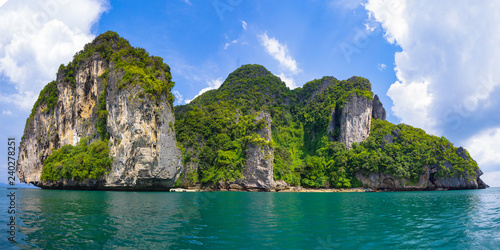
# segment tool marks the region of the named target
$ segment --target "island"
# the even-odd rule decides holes
[[[386,112],[378,96],[372,92],[369,80],[356,76],[341,81],[329,75],[309,82],[296,89],[289,89],[282,80],[260,65],[243,65],[230,74],[218,89],[207,91],[187,104],[174,106],[173,83],[169,66],[159,57],[151,56],[144,49],[132,47],[128,41],[111,30],[100,35],[76,54],[70,63],[60,66],[55,81],[48,83],[41,92],[27,120],[20,145],[17,172],[20,181],[46,189],[131,190],[168,190],[175,188],[207,190],[256,191],[286,191],[303,189],[356,188],[385,191],[475,189],[487,188],[480,178],[482,171],[465,148],[455,146],[445,138],[431,135],[420,129],[404,124],[396,125],[386,121]]]

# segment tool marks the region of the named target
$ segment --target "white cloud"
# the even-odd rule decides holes
[[[238,42],[238,40],[233,40],[230,42],[225,43],[224,50],[225,50],[230,46],[234,44],[237,44]]]
[[[0,0],[0,9],[5,3],[9,0]]]
[[[496,171],[492,172],[484,173],[481,177],[481,178],[485,183],[491,187],[500,187],[500,171]]]
[[[386,67],[386,65],[382,63],[380,64],[378,64],[377,67],[379,71],[383,71]]]
[[[286,76],[284,73],[282,73],[277,76],[280,77],[282,81],[284,81],[287,87],[289,87],[291,89],[297,88],[297,86],[293,78],[291,77]]]
[[[23,110],[28,111],[32,109],[33,105],[37,99],[40,91],[35,91],[36,93],[32,91],[24,91],[20,92],[11,94],[4,94],[0,92],[0,103],[3,103],[12,104],[17,107],[18,107]],[[45,84],[48,83],[47,81]],[[43,88],[43,86],[40,87]]]
[[[7,116],[11,116],[14,114],[9,110],[2,110],[2,115]]]
[[[278,40],[273,37],[271,38],[268,37],[267,32],[262,34],[258,36],[261,41],[261,45],[265,47],[268,54],[269,54],[275,59],[279,61],[280,65],[295,75],[301,71],[298,67],[296,62],[289,54],[286,44],[280,44]]]
[[[14,104],[25,110],[30,110],[40,90],[50,81],[55,79],[55,75],[60,64],[69,62],[74,54],[95,37],[90,31],[92,26],[107,8],[107,3],[99,0],[88,1],[80,0],[71,1],[57,0],[38,1],[34,0],[27,0],[23,1],[7,1],[0,10],[0,62],[0,74],[8,79],[15,88],[15,93],[0,93],[0,102]]]
[[[429,116],[428,111],[432,102],[432,96],[428,94],[428,82],[422,82],[420,83],[403,81],[394,83],[388,90],[387,95],[390,96],[394,104],[392,110],[396,116],[401,117],[401,122],[404,123],[421,128],[426,128],[428,133],[437,134],[434,128],[435,122],[432,117]],[[405,115],[410,114],[412,115]]]
[[[294,81],[293,76],[301,72],[301,69],[299,69],[296,62],[290,55],[286,44],[281,44],[277,39],[273,38],[275,37],[269,38],[266,32],[262,34],[258,35],[262,46],[266,48],[266,52],[269,54],[280,63],[280,66],[286,70],[286,73],[281,73],[278,75],[286,84],[290,89],[296,88],[297,86]]]
[[[465,146],[471,155],[473,159],[475,159],[480,167],[485,173],[481,178],[482,178],[485,183],[493,187],[500,187],[500,173],[499,169],[500,163],[500,151],[497,149],[500,149],[500,127],[495,128],[491,128],[483,130],[472,136],[465,142]]]
[[[465,146],[468,150],[473,158],[477,161],[480,166],[486,166],[484,167],[493,166],[500,166],[500,151],[497,149],[500,149],[500,127],[496,128],[492,128],[481,131],[475,135],[471,137],[466,141]]]
[[[464,119],[470,116],[478,116],[484,112],[488,112],[490,101],[494,99],[491,94],[500,84],[500,72],[497,67],[500,63],[500,16],[497,12],[500,7],[500,1],[480,1],[473,5],[458,4],[454,1],[443,1],[421,0],[417,1],[381,0],[369,0],[365,7],[372,19],[380,23],[385,32],[385,37],[388,41],[401,47],[402,51],[395,54],[395,68],[398,81],[391,86],[388,93],[394,104],[392,110],[403,122],[442,134],[457,133],[452,130],[465,126],[467,122],[472,123],[472,119]]]
[[[245,30],[247,30],[247,24],[244,20],[240,21],[242,22],[242,28]]]
[[[182,1],[189,5],[193,5],[192,4],[189,0],[184,0]]]
[[[368,22],[364,23],[364,25],[367,31],[372,32],[376,29],[376,26],[372,26],[372,23]]]
[[[183,100],[183,95],[179,92],[175,90],[173,90],[172,93],[173,93],[175,97],[175,101],[179,104],[183,104],[182,103],[184,99]]]
[[[223,83],[222,78],[216,78],[218,79],[214,79],[208,80],[206,81],[209,86],[204,88],[201,90],[199,92],[196,96],[191,99],[187,100],[185,100],[186,105],[196,98],[209,90],[218,89],[222,84]]]

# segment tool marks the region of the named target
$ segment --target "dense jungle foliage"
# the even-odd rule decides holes
[[[111,159],[109,156],[109,148],[106,141],[97,140],[88,145],[87,144],[88,142],[86,138],[82,138],[77,146],[67,145],[53,151],[51,155],[45,160],[42,172],[41,179],[45,181],[57,181],[63,178],[69,180],[85,180],[90,179],[97,180],[101,178],[104,174],[108,173],[111,167]]]
[[[182,185],[191,185],[196,184],[209,185],[224,181],[230,182],[242,177],[246,156],[245,151],[249,136],[255,125],[254,119],[258,113],[264,111],[270,113],[272,120],[272,146],[274,150],[274,180],[283,180],[289,184],[310,187],[356,187],[362,185],[354,176],[358,171],[390,173],[394,176],[416,181],[426,166],[439,166],[441,175],[452,176],[458,172],[468,171],[472,173],[478,168],[476,163],[459,157],[456,149],[448,140],[426,134],[423,130],[402,124],[396,125],[380,120],[372,120],[371,133],[367,140],[359,144],[355,143],[352,150],[347,150],[345,145],[337,141],[338,129],[328,135],[327,130],[334,110],[334,121],[339,121],[340,111],[352,95],[363,96],[372,100],[371,84],[367,79],[360,77],[353,77],[347,80],[340,81],[332,77],[326,77],[308,82],[301,88],[291,90],[277,77],[260,65],[244,65],[229,75],[219,89],[209,91],[198,97],[189,104],[175,107],[176,122],[175,126],[177,139],[184,155],[183,162],[186,167],[182,177],[177,184]],[[450,170],[444,166],[446,161],[454,167]]]

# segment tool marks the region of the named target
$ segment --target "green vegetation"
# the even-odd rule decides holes
[[[89,66],[90,61],[102,60],[104,67],[109,67],[100,77],[103,82],[103,89],[98,98],[96,107],[97,121],[95,125],[100,139],[87,146],[87,139],[82,139],[77,146],[66,145],[52,153],[45,161],[42,172],[42,179],[56,181],[62,178],[75,180],[94,179],[99,179],[110,169],[111,163],[108,144],[109,136],[107,129],[107,119],[108,113],[106,105],[108,81],[111,76],[119,80],[117,88],[122,89],[128,89],[139,84],[143,89],[136,95],[142,98],[148,98],[159,101],[164,97],[173,106],[174,96],[171,91],[175,83],[171,81],[170,67],[163,62],[163,58],[151,56],[143,49],[132,47],[127,40],[118,36],[115,32],[109,31],[100,35],[91,43],[85,45],[84,49],[74,55],[73,60],[65,66],[61,65],[58,72],[60,84],[76,89],[77,85],[76,75],[78,71]],[[43,112],[53,111],[58,99],[57,85],[55,81],[48,84],[41,93],[27,122],[25,132],[32,126],[31,120],[39,106]],[[220,162],[224,163],[229,159],[221,158]]]
[[[134,86],[138,84],[143,88],[145,93],[149,94],[152,99],[159,99],[164,93],[169,101],[172,105],[174,101],[174,95],[170,92],[174,85],[171,79],[170,69],[168,65],[164,63],[162,58],[148,55],[150,54],[142,48],[135,48],[130,45],[128,41],[118,35],[116,32],[109,31],[100,35],[91,43],[85,45],[84,49],[74,55],[74,59],[67,66],[61,65],[58,72],[64,76],[64,82],[70,84],[74,89],[76,86],[75,74],[78,68],[82,66],[91,58],[98,55],[108,63],[114,63],[115,66],[114,71],[124,74],[122,80],[119,84],[118,88],[124,88],[128,86]]]
[[[367,140],[359,144],[353,144],[353,150],[347,150],[344,144],[336,141],[339,130],[328,133],[328,126],[332,119],[332,110],[336,128],[339,126],[341,111],[346,102],[355,95],[372,100],[371,85],[367,79],[360,77],[353,77],[347,80],[340,81],[332,77],[326,77],[306,83],[302,88],[289,90],[281,80],[259,65],[244,65],[229,75],[219,89],[206,92],[187,105],[175,107],[177,140],[184,150],[184,164],[199,165],[197,169],[182,174],[191,177],[184,182],[193,184],[199,181],[203,185],[214,184],[221,180],[230,181],[240,178],[246,161],[246,147],[249,142],[255,144],[270,143],[274,150],[274,180],[283,180],[293,185],[301,185],[307,187],[357,187],[362,185],[355,177],[355,173],[362,171],[371,172],[383,172],[415,182],[424,170],[424,166],[439,166],[439,176],[452,176],[454,172],[475,172],[478,168],[475,162],[462,159],[457,153],[457,149],[446,139],[428,135],[422,130],[404,124],[396,125],[380,120],[372,120],[371,133]],[[259,124],[254,119],[261,110],[270,113],[272,120],[272,142],[267,142],[253,133]],[[393,143],[383,142],[383,137],[394,132],[397,136],[393,136]],[[450,170],[444,166],[448,161],[454,167]]]
[[[46,113],[53,112],[58,100],[59,91],[58,90],[56,81],[52,81],[44,87],[44,89],[40,92],[39,96],[32,109],[28,121],[32,119],[38,107],[42,107],[41,108],[42,113]]]
[[[108,173],[111,167],[111,160],[109,157],[109,148],[106,141],[97,140],[87,146],[87,138],[82,138],[77,146],[66,145],[61,148],[56,150],[45,160],[42,172],[41,179],[45,181],[57,181],[61,179],[76,180],[99,180],[103,175]]]
[[[455,173],[468,173],[472,175],[478,168],[476,161],[466,160],[460,157],[457,153],[458,148],[454,147],[453,144],[443,137],[438,137],[426,134],[422,129],[414,128],[408,125],[403,124],[395,125],[385,121],[375,119],[372,123],[372,131],[366,141],[362,142],[358,147],[353,150],[354,158],[362,159],[352,163],[352,167],[356,170],[365,170],[373,172],[381,172],[390,173],[396,177],[411,179],[417,179],[419,175],[424,173],[423,166],[438,166],[439,170],[437,174],[438,177],[451,176]],[[397,134],[393,143],[387,143],[383,138],[387,135],[393,136]],[[452,171],[444,166],[446,162],[452,164]],[[471,159],[467,152],[468,159]]]
[[[108,112],[106,106],[107,88],[107,84],[108,80],[109,70],[107,70],[101,75],[101,79],[104,81],[102,93],[99,95],[98,100],[98,109],[97,113],[98,119],[96,123],[96,127],[97,133],[99,133],[101,139],[104,140],[109,140],[109,135],[107,131],[107,118]]]
[[[40,107],[42,113],[53,113],[58,100],[59,91],[58,90],[56,81],[52,81],[44,87],[44,89],[40,92],[39,96],[32,109],[30,115],[27,119],[24,134],[30,129],[31,122],[33,119],[37,109]],[[24,140],[24,136],[20,140]]]

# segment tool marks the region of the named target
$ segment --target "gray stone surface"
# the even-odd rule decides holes
[[[271,116],[266,112],[261,112],[255,119],[257,124],[258,121],[263,119],[265,121],[265,125],[262,129],[254,131],[267,142],[264,145],[248,143],[246,146],[246,165],[243,174],[244,178],[243,183],[246,189],[263,189],[268,190],[273,188],[276,186],[273,177],[274,148],[269,145],[271,140]]]
[[[358,143],[365,140],[369,136],[371,124],[372,112],[372,101],[366,97],[353,94],[349,98],[345,104],[341,112],[340,131],[338,141],[344,143],[348,149],[352,148],[352,143],[356,142]]]
[[[381,173],[367,172],[361,171],[356,173],[355,176],[358,180],[362,182],[364,187],[369,187],[378,190],[397,191],[426,190],[449,189],[451,190],[456,189],[472,189],[485,188],[486,184],[479,178],[483,174],[481,170],[477,169],[474,175],[469,175],[466,173],[454,173],[454,177],[436,177],[440,170],[435,166],[430,167],[426,166],[424,168],[424,173],[419,175],[418,181],[416,181],[404,178],[398,178],[391,175],[380,172]],[[447,169],[451,169],[452,165],[446,161],[444,165]]]
[[[97,55],[85,61],[76,71],[76,90],[63,81],[64,75],[58,73],[57,84],[59,92],[59,99],[53,114],[46,114],[41,111],[42,106],[36,110],[34,119],[27,124],[23,140],[20,146],[20,155],[18,163],[18,175],[23,182],[32,183],[39,186],[53,188],[80,188],[119,189],[158,189],[172,187],[179,176],[182,169],[180,150],[176,146],[174,127],[175,120],[171,106],[164,95],[159,100],[151,98],[145,93],[139,84],[130,85],[119,90],[118,86],[124,72],[116,71],[113,64],[109,65]],[[99,138],[96,132],[98,97],[104,89],[104,81],[98,77],[108,69],[107,100],[108,120],[107,129],[110,136],[109,144],[110,148],[110,155],[113,159],[110,173],[99,180],[88,180],[77,182],[69,180],[62,180],[56,183],[48,182],[42,182],[40,178],[42,170],[43,162],[54,150],[68,144],[75,145],[83,137],[89,137],[89,143]]]
[[[375,95],[373,99],[373,105],[372,116],[375,120],[376,119],[386,120],[386,112],[378,96],[379,95]]]

